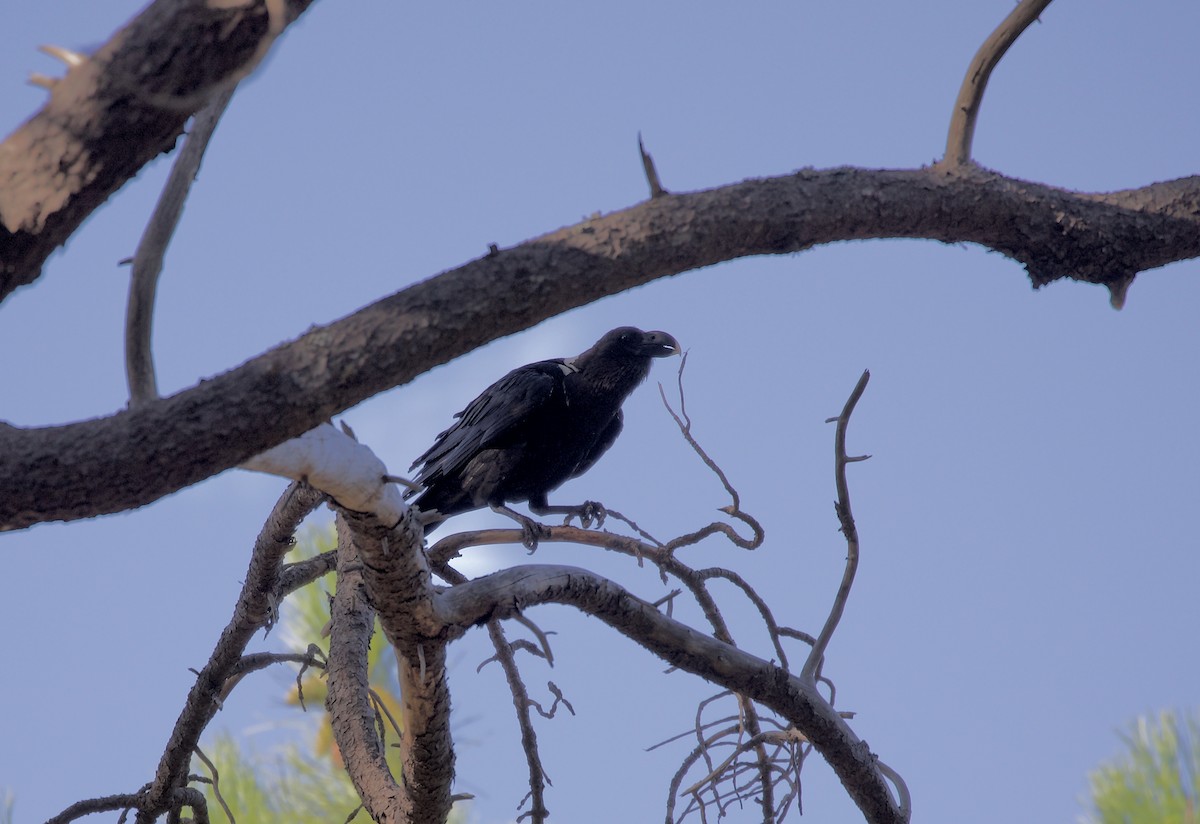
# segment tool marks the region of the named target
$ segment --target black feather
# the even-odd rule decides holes
[[[679,345],[670,334],[623,327],[608,332],[595,345],[575,358],[546,360],[516,368],[488,388],[455,417],[459,420],[438,436],[433,446],[414,462],[412,469],[421,468],[414,479],[422,488],[413,504],[425,512],[436,512],[443,518],[474,509],[526,501],[534,511],[547,507],[547,494],[569,479],[585,473],[613,443],[624,425],[620,405],[647,376],[652,358],[679,353]],[[439,519],[426,526],[427,533],[439,523]]]

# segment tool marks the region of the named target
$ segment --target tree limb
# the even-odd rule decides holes
[[[410,820],[403,805],[404,791],[391,775],[374,722],[374,714],[370,701],[367,668],[368,649],[374,630],[374,611],[370,606],[362,574],[363,567],[349,529],[340,517],[337,522],[338,538],[338,582],[331,607],[331,629],[326,706],[334,736],[346,768],[368,814],[373,821],[406,822]]]
[[[321,494],[316,490],[300,484],[292,484],[285,490],[263,527],[255,543],[248,571],[232,617],[223,631],[205,667],[199,672],[170,736],[153,781],[140,796],[137,823],[148,824],[169,808],[174,793],[183,787],[191,757],[201,734],[221,706],[218,699],[235,667],[240,663],[243,651],[256,631],[270,620],[274,609],[273,597],[283,557],[291,548],[293,535],[299,523],[320,502]]]
[[[815,686],[815,677],[821,666],[825,653],[844,611],[857,570],[860,550],[858,535],[851,508],[846,468],[849,463],[864,460],[864,457],[849,457],[846,453],[846,434],[850,418],[870,379],[870,371],[864,371],[845,404],[840,416],[829,420],[836,421],[835,448],[835,478],[838,497],[835,507],[847,546],[847,556],[843,576],[830,611],[821,631],[807,657],[799,677]]]
[[[1022,0],[981,45],[971,62],[955,102],[948,132],[946,150],[942,163],[957,167],[970,163],[973,139],[984,92],[992,72],[1009,48],[1031,23],[1035,21],[1052,0]]]
[[[342,511],[338,520],[339,543],[344,532],[350,535],[361,562],[362,578],[387,636],[397,654],[400,693],[403,697],[401,726],[405,732],[399,744],[403,774],[398,793],[388,789],[386,798],[407,816],[399,820],[412,824],[443,824],[450,812],[455,757],[450,732],[450,697],[446,671],[446,635],[439,616],[435,615],[431,574],[424,554],[422,529],[408,516],[394,529],[373,516]],[[362,799],[376,821],[384,820],[374,814],[377,807]],[[331,660],[338,639],[331,637]],[[376,791],[383,787],[376,781]]]
[[[159,397],[152,352],[152,335],[154,307],[157,284],[167,249],[183,211],[183,207],[211,137],[234,92],[231,88],[219,94],[197,114],[182,149],[176,158],[169,176],[132,260],[130,289],[127,304],[125,338],[126,371],[131,407]]]
[[[61,426],[26,429],[0,424],[0,528],[14,529],[45,521],[77,519],[135,508],[222,471],[303,432],[358,403],[497,338],[517,332],[564,311],[662,277],[748,255],[793,253],[826,242],[858,238],[917,237],[980,243],[1026,263],[1036,284],[1067,276],[1117,287],[1141,270],[1200,255],[1200,176],[1104,195],[1084,195],[1007,178],[975,168],[949,175],[937,169],[873,170],[841,168],[745,182],[703,192],[668,195],[540,237],[414,285],[176,395],[105,417]]]
[[[862,742],[814,688],[770,663],[673,620],[613,582],[587,570],[566,566],[532,565],[497,572],[438,594],[447,617],[466,627],[481,621],[511,617],[530,605],[557,603],[573,606],[597,618],[671,664],[767,706],[795,725],[824,756],[868,821],[874,824],[907,822],[868,746]]]
[[[0,301],[20,286],[36,281],[48,256],[69,238],[89,215],[154,157],[171,149],[189,117],[213,97],[252,70],[281,30],[306,10],[313,0],[268,0],[262,3],[213,3],[206,0],[156,0],[87,59],[70,67],[66,76],[53,83],[49,101],[0,145]]]

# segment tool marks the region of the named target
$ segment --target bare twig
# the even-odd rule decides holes
[[[136,793],[130,794],[118,794],[82,800],[71,805],[57,815],[49,819],[45,824],[66,824],[77,819],[90,814],[135,808],[139,802],[140,795]]]
[[[125,338],[126,371],[131,409],[158,398],[158,393],[152,351],[152,328],[156,289],[165,254],[179,220],[192,183],[196,176],[209,141],[235,90],[232,86],[212,100],[195,115],[191,129],[175,162],[133,258],[126,317]]]
[[[955,102],[948,133],[945,155],[940,165],[953,168],[963,166],[971,162],[972,143],[983,95],[991,73],[1008,49],[1028,26],[1035,21],[1052,0],[1022,0],[983,43],[973,57]]]
[[[512,698],[521,734],[522,747],[527,761],[529,781],[529,794],[521,801],[522,807],[526,799],[531,801],[530,809],[521,815],[519,821],[529,817],[535,824],[542,824],[550,814],[545,805],[545,788],[548,782],[537,744],[537,736],[529,712],[530,706],[534,705],[523,682],[518,667],[499,620],[487,621],[488,633],[504,673]]]
[[[641,133],[639,131],[638,138],[638,147],[643,167],[650,190],[651,198],[658,198],[668,194],[661,184],[653,159],[645,149]]]
[[[301,705],[303,709],[303,693],[300,687],[300,678],[308,667],[325,668],[324,654],[316,645],[311,645],[306,653],[256,653],[242,656],[238,662],[230,668],[218,700],[223,702],[243,678],[252,673],[280,663],[297,663],[301,665],[297,675],[297,684]]]
[[[210,772],[209,782],[213,789],[214,795],[228,819],[229,824],[236,824],[236,820],[229,806],[221,793],[219,781],[219,773],[215,765],[204,753],[198,745],[193,750],[194,754],[206,765]]]
[[[664,406],[675,422],[686,442],[721,482],[731,500],[731,504],[719,510],[748,525],[752,531],[752,537],[748,539],[742,537],[727,524],[716,522],[687,535],[679,537],[667,543],[666,547],[673,550],[682,546],[694,544],[706,537],[719,532],[740,548],[753,550],[761,546],[765,536],[761,525],[751,516],[741,510],[739,494],[721,468],[705,451],[691,433],[692,422],[686,411],[686,398],[683,385],[683,376],[687,361],[688,353],[684,351],[677,374],[677,383],[680,407],[678,414],[668,400],[663,386],[659,382],[659,392]]]
[[[388,708],[386,703],[376,690],[369,688],[368,693],[376,713],[381,743],[385,740],[386,727],[382,723],[385,719],[396,735],[398,739],[402,739],[404,734],[402,727]]]
[[[859,546],[858,537],[851,510],[846,468],[848,463],[864,460],[868,456],[850,457],[846,455],[845,438],[850,417],[870,378],[870,371],[864,371],[847,401],[840,415],[834,419],[837,423],[835,438],[835,473],[838,499],[835,505],[842,531],[847,543],[847,559],[842,580],[829,615],[805,663],[800,675],[801,680],[812,683],[828,645],[844,611],[855,576],[859,558]]]
[[[876,759],[876,765],[879,770],[895,787],[897,794],[900,811],[907,819],[911,814],[911,796],[907,786],[900,774],[881,760]]]
[[[553,667],[554,661],[553,653],[549,643],[548,635],[557,634],[554,632],[545,632],[535,623],[526,616],[518,615],[514,620],[526,627],[537,638],[540,649],[540,654],[547,662],[549,666]]]
[[[332,550],[299,562],[285,564],[279,576],[278,588],[279,596],[282,597],[333,571],[336,564],[336,552]]]

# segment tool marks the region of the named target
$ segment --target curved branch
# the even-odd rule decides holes
[[[743,256],[792,253],[837,240],[891,237],[926,237],[946,242],[975,241],[1026,263],[1036,285],[1066,277],[1125,286],[1136,272],[1200,254],[1200,176],[1107,195],[1082,195],[972,169],[950,174],[940,170],[866,170],[843,168],[749,181],[708,191],[660,197],[614,214],[592,219],[482,258],[408,288],[177,395],[106,417],[62,426],[26,429],[0,424],[0,529],[14,529],[45,521],[78,519],[138,507],[215,474],[313,427],[345,409],[480,346],[573,308],[659,278]]]
[[[852,514],[846,470],[848,463],[865,459],[861,457],[851,458],[846,455],[846,433],[850,418],[870,379],[870,371],[864,371],[846,402],[840,415],[832,420],[836,421],[835,448],[835,477],[838,496],[835,506],[841,529],[847,544],[847,555],[844,573],[829,614],[821,631],[808,655],[799,677],[815,686],[815,676],[823,660],[825,652],[840,621],[852,587],[859,561],[859,543],[857,530]]]
[[[150,5],[91,56],[71,66],[66,76],[53,83],[48,103],[0,144],[0,301],[15,289],[36,280],[46,259],[76,231],[85,219],[150,160],[173,147],[188,118],[217,94],[252,70],[281,30],[306,10],[313,0],[272,0],[262,3],[212,3],[207,0],[160,0]]]
[[[127,304],[125,338],[126,371],[131,407],[159,397],[152,352],[152,330],[156,289],[166,251],[183,211],[183,207],[211,137],[234,92],[231,88],[219,94],[197,114],[182,149],[177,157],[132,261],[130,290]]]
[[[942,163],[956,168],[970,163],[973,138],[984,92],[992,72],[1009,48],[1031,23],[1035,21],[1052,0],[1022,0],[982,44],[971,62],[955,102],[948,133],[946,151]]]
[[[191,757],[201,734],[220,708],[220,697],[228,679],[240,662],[244,649],[256,631],[272,618],[275,606],[273,599],[283,557],[292,547],[292,537],[299,523],[320,502],[321,494],[316,490],[301,484],[291,484],[285,491],[273,509],[255,542],[248,571],[232,617],[223,631],[205,667],[198,673],[161,758],[153,781],[142,794],[137,821],[141,824],[152,822],[169,807],[174,793],[183,787]]]
[[[481,621],[511,617],[530,605],[557,603],[573,606],[594,616],[669,663],[765,705],[793,723],[823,755],[869,822],[908,822],[892,795],[886,779],[875,766],[875,756],[813,687],[768,662],[668,618],[615,583],[587,570],[566,566],[532,565],[505,570],[446,590],[437,596],[448,619],[466,627]]]
[[[46,824],[66,824],[87,815],[97,813],[131,809],[137,806],[141,798],[140,794],[134,793],[118,794],[84,800],[74,803],[57,815],[47,820]]]

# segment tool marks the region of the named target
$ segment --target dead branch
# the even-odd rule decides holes
[[[639,131],[638,138],[638,148],[644,172],[649,186],[651,198],[660,197],[668,193],[662,186],[653,160],[649,153],[645,149],[642,137]]]
[[[545,802],[545,788],[550,782],[540,757],[536,733],[529,710],[533,703],[524,684],[514,655],[515,645],[508,642],[500,620],[490,620],[485,623],[496,655],[478,664],[477,673],[492,661],[498,662],[503,670],[511,696],[520,731],[522,747],[528,765],[529,789],[517,809],[522,809],[527,800],[531,802],[530,808],[518,820],[529,818],[536,824],[542,824],[549,815]],[[444,562],[431,562],[438,575],[452,585],[460,585],[468,582],[467,578]],[[517,616],[517,620],[533,630],[541,643],[545,659],[552,665],[553,660],[546,634],[524,616]]]
[[[597,618],[671,664],[746,697],[774,711],[801,731],[830,764],[867,820],[875,824],[907,822],[869,750],[812,686],[770,663],[673,620],[613,582],[587,570],[568,566],[530,565],[491,574],[439,593],[440,608],[453,624],[466,627],[482,620],[504,619],[537,604],[558,603],[572,606]]]
[[[336,551],[330,551],[299,562],[284,565],[279,578],[278,590],[280,598],[316,580],[333,571],[336,565]]]
[[[156,287],[167,249],[182,213],[183,207],[211,137],[234,92],[232,87],[215,97],[196,114],[191,128],[179,153],[133,258],[126,317],[125,339],[126,371],[131,407],[159,398],[152,351],[152,330]]]
[[[455,754],[450,738],[450,696],[446,673],[446,624],[437,609],[431,571],[422,548],[424,534],[408,509],[395,527],[383,523],[369,513],[340,512],[338,529],[349,534],[362,562],[362,576],[385,633],[397,656],[400,692],[403,696],[401,725],[405,733],[399,744],[403,780],[400,804],[411,824],[441,824],[449,813]],[[371,803],[366,804],[368,811],[375,817]]]
[[[84,816],[96,813],[130,809],[136,807],[139,801],[139,794],[118,794],[82,800],[71,805],[57,815],[49,819],[45,824],[66,824]]]
[[[201,734],[220,707],[219,698],[231,673],[238,663],[247,644],[257,630],[271,620],[275,585],[284,555],[292,548],[292,538],[299,523],[321,500],[320,492],[304,485],[292,484],[285,491],[273,509],[254,545],[248,571],[231,620],[222,632],[207,664],[198,674],[167,743],[153,780],[140,797],[136,821],[140,824],[149,824],[169,809],[176,792],[184,787],[191,754],[197,745]]]
[[[984,42],[973,57],[955,102],[949,127],[945,154],[940,165],[951,168],[961,167],[971,162],[971,151],[975,129],[985,89],[992,72],[1009,48],[1031,23],[1035,21],[1052,0],[1022,0]]]
[[[363,802],[363,806],[374,821],[410,821],[411,810],[406,808],[407,794],[390,774],[382,744],[376,731],[367,678],[367,656],[371,637],[374,631],[374,611],[370,605],[362,573],[363,567],[349,529],[340,516],[337,521],[338,539],[338,585],[331,605],[331,630],[326,707],[335,739],[349,775]]]
[[[550,814],[545,804],[545,790],[548,780],[538,747],[536,733],[529,710],[535,703],[528,694],[500,621],[491,619],[487,624],[488,633],[496,653],[496,659],[502,667],[511,696],[520,731],[522,747],[527,762],[529,792],[521,802],[522,808],[527,799],[531,807],[523,813],[520,820],[528,818],[535,824],[542,824]]]
[[[215,765],[204,753],[199,746],[194,748],[194,753],[208,769],[210,774],[207,780],[209,784],[213,787],[213,793],[226,816],[228,820],[229,824],[236,824],[236,819],[221,792],[220,787],[219,771]]]
[[[305,709],[301,678],[309,667],[324,669],[326,664],[324,655],[316,645],[311,645],[305,654],[289,653],[271,653],[261,652],[242,656],[236,664],[230,668],[226,682],[222,689],[218,701],[223,704],[239,682],[248,675],[276,664],[288,663],[300,665],[296,680],[299,700],[302,709]]]
[[[835,507],[847,545],[847,558],[843,576],[829,614],[821,632],[808,655],[800,676],[804,680],[812,682],[821,665],[826,649],[841,618],[851,590],[859,561],[859,541],[851,510],[846,468],[849,463],[864,460],[870,456],[847,457],[845,442],[849,419],[870,378],[870,371],[864,371],[838,417],[834,419],[837,423],[835,439],[835,474],[838,497]]]
[[[281,30],[306,10],[312,0],[278,0],[249,4],[208,3],[203,0],[159,0],[149,6],[88,58],[70,64],[66,76],[53,82],[48,102],[0,146],[0,257],[0,299],[37,278],[47,257],[77,230],[84,220],[149,161],[172,148],[188,117],[255,67]]]
[[[561,312],[655,279],[746,255],[791,253],[836,240],[888,237],[917,237],[980,243],[1027,264],[1036,285],[1066,276],[1111,285],[1126,283],[1133,273],[1200,254],[1200,177],[1105,195],[1082,195],[972,169],[949,175],[938,169],[806,171],[694,193],[668,195],[546,235],[414,285],[338,321],[312,331],[193,388],[133,410],[68,425],[28,429],[0,424],[0,528],[14,529],[45,521],[77,519],[141,506],[230,467],[302,433],[376,393],[407,382],[432,367]],[[55,470],[66,462],[76,468],[71,474]],[[947,227],[945,214],[957,215]]]

